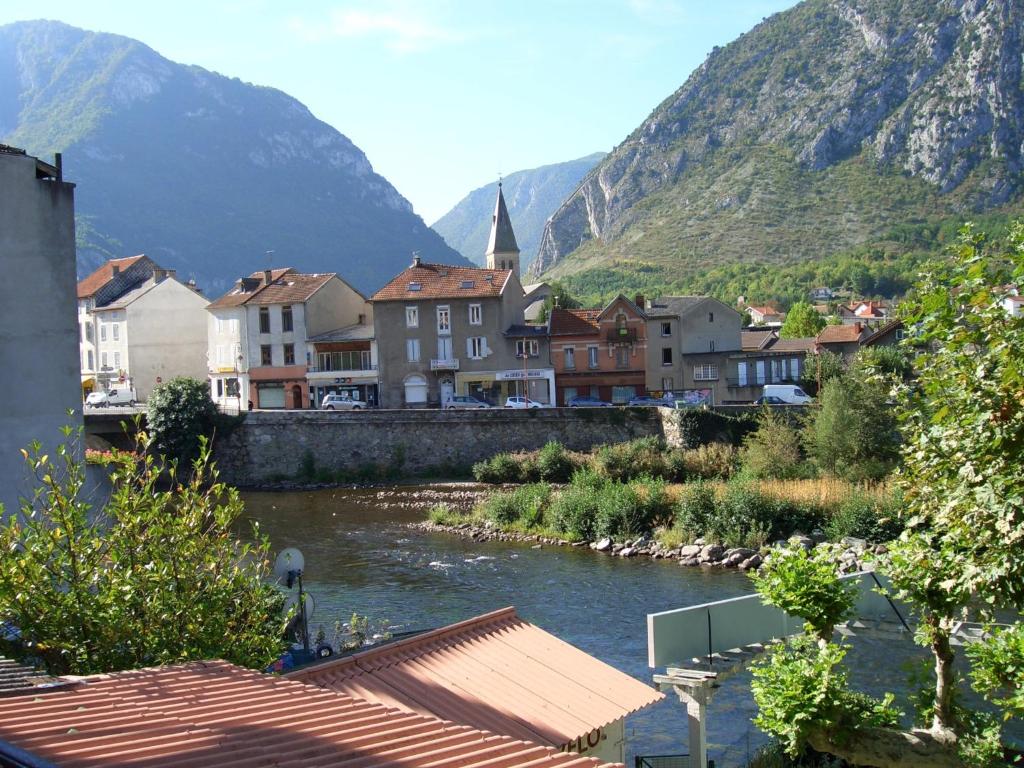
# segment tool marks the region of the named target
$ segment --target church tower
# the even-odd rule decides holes
[[[512,271],[518,279],[520,275],[520,253],[503,195],[501,181],[498,185],[498,192],[486,254],[486,268],[491,269],[507,269]]]

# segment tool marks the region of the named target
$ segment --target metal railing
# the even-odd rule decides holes
[[[606,337],[608,342],[614,344],[628,343],[631,344],[637,342],[638,336],[636,329],[626,328],[617,328],[607,331]]]
[[[327,367],[308,367],[307,371],[311,373],[334,373],[357,372],[374,371],[378,370],[378,365],[367,364],[354,367],[343,367],[339,368]]]
[[[763,386],[767,384],[790,383],[798,383],[801,377],[792,375],[784,376],[767,375],[760,378],[749,376],[742,383],[738,377],[726,377],[727,387],[748,387]]]

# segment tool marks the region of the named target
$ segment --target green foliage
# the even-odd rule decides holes
[[[467,521],[471,515],[447,503],[439,503],[432,506],[428,512],[428,520],[436,525],[449,526],[457,526]]]
[[[553,499],[547,514],[548,519],[555,529],[577,540],[592,540],[595,536],[600,496],[599,492],[592,486],[583,482],[581,477],[581,482],[577,483],[574,476],[574,482],[560,491]]]
[[[488,460],[476,463],[472,469],[473,477],[479,482],[493,484],[497,484],[521,482],[525,480],[522,460],[509,453],[499,453]]]
[[[845,499],[829,518],[823,529],[830,541],[837,541],[849,536],[864,539],[870,542],[887,542],[897,538],[903,529],[901,507],[902,496],[898,491],[892,493],[886,498],[879,499],[877,495],[857,492]]]
[[[801,374],[801,387],[808,393],[816,397],[819,393],[819,381],[822,386],[835,379],[841,378],[845,374],[846,366],[842,356],[827,350],[823,350],[817,353],[807,354]]]
[[[550,441],[539,452],[536,459],[537,474],[540,480],[547,482],[565,482],[569,480],[577,468],[577,464],[561,444],[555,441]]]
[[[594,454],[593,462],[596,469],[610,479],[622,481],[642,476],[666,476],[665,459],[665,446],[663,441],[656,437],[645,437],[622,443],[600,446]]]
[[[31,499],[0,528],[0,621],[20,628],[20,639],[11,652],[20,657],[39,658],[52,673],[88,674],[199,659],[223,658],[245,666],[262,668],[283,650],[282,596],[269,584],[268,540],[256,530],[251,544],[237,540],[232,529],[245,510],[236,490],[218,482],[206,441],[201,440],[190,475],[179,466],[166,466],[147,449],[143,457],[118,452],[111,467],[111,496],[102,514],[85,502],[85,477],[70,444],[74,433],[66,429],[66,442],[54,457],[41,455],[37,444],[24,456],[36,483]],[[162,472],[169,473],[170,487],[157,486]]]
[[[769,478],[786,479],[797,477],[801,470],[800,434],[785,417],[766,405],[762,410],[758,422],[758,428],[747,436],[741,454],[741,462],[744,472],[754,478],[765,479]]]
[[[714,485],[708,482],[698,481],[686,485],[681,491],[677,502],[676,519],[675,527],[685,533],[689,539],[694,539],[704,536],[705,532],[710,530],[717,513],[717,497]]]
[[[538,527],[544,524],[544,511],[550,499],[551,489],[545,482],[521,486],[510,492],[500,492],[492,494],[479,506],[482,516],[500,525],[507,526],[518,523],[526,527]]]
[[[154,388],[147,401],[147,429],[152,438],[152,448],[169,459],[186,464],[199,455],[201,437],[211,437],[218,412],[210,396],[208,383],[185,377],[177,377]]]
[[[805,435],[805,444],[809,453],[823,472],[855,481],[883,478],[895,465],[899,449],[899,437],[895,412],[889,401],[889,386],[887,381],[869,377],[858,371],[850,371],[846,375],[827,381],[812,409]]]
[[[1008,627],[994,629],[984,641],[967,645],[966,652],[972,663],[971,673],[974,687],[988,699],[1002,709],[1007,717],[1024,717],[1024,630],[1024,626],[1018,617],[1018,622]]]
[[[909,378],[913,372],[913,365],[907,350],[900,346],[874,346],[861,348],[854,359],[855,368],[871,373],[882,374],[900,380]]]
[[[734,473],[738,462],[738,451],[733,445],[719,442],[711,442],[692,449],[675,450],[666,455],[665,475],[667,479],[673,480],[698,479],[727,479]]]
[[[747,434],[757,428],[757,418],[749,414],[734,415],[724,414],[711,410],[691,408],[672,411],[672,417],[677,423],[682,445],[687,448],[697,448],[710,442],[720,442],[735,445],[740,445]]]
[[[820,314],[807,302],[801,301],[793,304],[787,313],[786,318],[779,332],[779,337],[783,339],[789,339],[815,337],[826,324],[825,318]]]
[[[893,709],[891,696],[880,701],[849,691],[847,674],[842,664],[847,650],[832,642],[820,644],[808,635],[800,635],[786,643],[777,643],[771,647],[766,657],[755,662],[752,669],[752,692],[759,711],[754,723],[758,728],[779,739],[791,756],[798,756],[803,750],[810,732],[817,731],[848,733],[867,727],[898,727],[900,714]]]
[[[834,547],[824,546],[806,550],[798,545],[783,549],[774,550],[759,571],[751,572],[751,577],[764,603],[779,608],[787,613],[805,619],[807,630],[825,642],[830,642],[835,625],[851,617],[856,598],[856,587],[849,582],[840,581],[837,569],[838,553]]]

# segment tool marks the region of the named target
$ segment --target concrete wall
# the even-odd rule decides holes
[[[81,399],[76,300],[74,205],[74,185],[36,177],[35,158],[0,153],[0,261],[4,268],[4,278],[0,283],[0,305],[4,317],[0,327],[0,369],[6,373],[8,381],[0,414],[0,502],[9,510],[17,509],[19,496],[29,490],[20,449],[37,439],[52,456],[54,446],[64,438],[58,431],[63,425],[81,425]]]
[[[588,450],[599,444],[625,441],[644,436],[664,434],[661,409],[639,408],[635,409],[573,409],[445,411],[414,410],[346,412],[252,412],[228,437],[215,441],[216,460],[224,481],[243,487],[299,476],[306,453],[311,453],[317,467],[335,470],[358,470],[373,464],[401,463],[401,472],[407,474],[447,464],[463,466],[491,457],[497,452],[536,449],[554,439],[573,450]]]
[[[335,277],[313,294],[306,303],[306,329],[308,337],[345,327],[358,324],[362,314],[365,324],[373,325],[372,306],[361,294],[339,278]]]

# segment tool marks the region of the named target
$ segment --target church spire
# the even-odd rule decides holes
[[[499,180],[497,198],[487,248],[485,253],[488,269],[511,269],[519,276],[519,257],[520,253],[502,191],[502,184]]]

